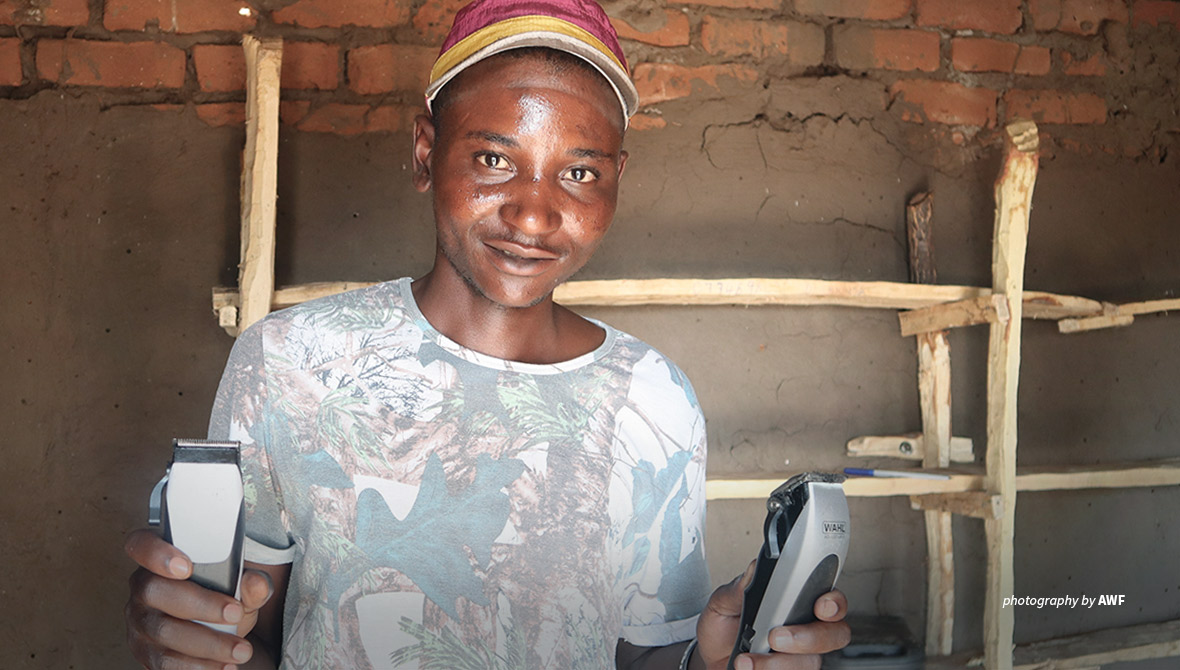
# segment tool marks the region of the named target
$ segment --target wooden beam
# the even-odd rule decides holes
[[[239,283],[241,294],[237,323],[231,334],[243,330],[269,313],[274,289],[275,211],[277,195],[277,162],[279,131],[279,99],[282,52],[282,41],[277,38],[259,39],[246,34],[243,38],[247,73],[246,138],[241,185],[241,245]],[[220,321],[226,322],[231,313],[218,309]]]
[[[1118,310],[1120,314],[1129,315],[1136,315],[1174,311],[1180,311],[1180,299],[1161,299],[1157,300],[1130,303],[1126,303],[1118,305]]]
[[[995,294],[986,296],[913,310],[898,312],[902,335],[907,336],[987,323],[1007,321],[1010,317],[1006,298]]]
[[[1030,466],[1019,468],[1016,477],[1016,490],[1022,492],[1094,489],[1120,489],[1163,486],[1180,486],[1180,458],[1081,466]],[[851,497],[882,497],[984,491],[985,475],[983,468],[961,468],[915,470],[948,475],[948,479],[936,480],[896,478],[852,477],[844,482],[845,494]],[[707,499],[765,499],[771,491],[796,473],[783,473],[757,478],[718,476],[707,479]]]
[[[1037,670],[1050,667],[1062,670],[1072,670],[1115,663],[1180,656],[1180,620],[1105,630],[1019,646],[1015,651],[1016,670]]]
[[[1130,326],[1134,321],[1134,315],[1112,314],[1081,318],[1064,319],[1057,322],[1059,332],[1066,334],[1118,327]]]
[[[941,468],[949,465],[952,439],[951,421],[950,350],[947,332],[940,327],[924,328],[916,340],[918,359],[918,382],[923,442],[922,459],[924,468]],[[950,654],[953,642],[954,598],[954,562],[953,517],[949,513],[935,510],[926,512],[924,516],[927,546],[926,613],[926,651],[928,655]],[[910,279],[916,284],[933,284],[937,278],[933,247],[933,193],[919,193],[909,200],[906,210]],[[942,306],[931,306],[928,310],[947,309]],[[962,305],[965,301],[957,301],[949,305]],[[907,322],[903,318],[902,327],[904,333]],[[988,298],[973,298],[969,302]]]
[[[1180,655],[1180,621],[1167,621],[1103,630],[1049,640],[1018,645],[1014,653],[1014,670],[1097,670],[1105,665],[1118,662],[1168,658]],[[926,658],[924,670],[960,670],[983,667],[983,659],[978,652],[967,651],[950,656]]]
[[[852,457],[889,457],[913,460],[923,460],[925,451],[923,435],[918,433],[896,436],[864,436],[852,439],[846,445],[846,455]],[[950,463],[974,463],[973,444],[972,438],[962,437],[951,437],[949,459]]]
[[[556,288],[554,295],[557,301],[568,306],[719,305],[751,306],[756,305],[805,306],[819,305],[889,309],[912,309],[989,296],[991,289],[965,286],[799,279],[750,279],[696,280],[692,279],[602,280],[566,283]],[[1101,314],[1103,308],[1099,302],[1079,297],[1029,291],[1024,293],[1025,317],[1054,319]],[[283,287],[272,292],[272,309],[287,307],[312,299],[372,285],[378,282],[342,282],[316,283]],[[239,306],[239,291],[231,287],[214,287],[213,292],[214,311],[225,305]]]
[[[995,217],[992,264],[993,293],[1007,299],[1011,318],[1007,323],[993,322],[990,327],[988,360],[986,490],[1000,497],[1003,503],[1002,516],[985,521],[988,553],[984,617],[984,642],[985,666],[995,670],[1011,670],[1014,632],[1014,608],[1002,606],[1003,598],[1014,593],[1014,539],[1016,496],[1017,400],[1020,355],[1023,285],[1031,203],[1038,167],[1038,138],[1036,124],[1021,120],[1006,126],[1006,154],[995,188]]]
[[[938,494],[928,494],[911,496],[911,505],[916,510],[933,511],[942,512],[984,519],[998,519],[1002,512],[1002,500],[997,496],[981,491],[966,492]],[[936,655],[946,655],[950,653],[949,648],[941,651]]]

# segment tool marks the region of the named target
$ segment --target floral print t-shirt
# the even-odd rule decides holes
[[[247,560],[270,564],[292,563],[285,605],[281,668],[612,669],[618,639],[646,647],[691,639],[710,584],[704,557],[705,424],[697,399],[683,372],[649,345],[606,325],[603,345],[575,360],[549,365],[515,363],[468,350],[435,331],[417,309],[408,278],[313,301],[272,314],[239,336],[223,376],[210,424],[210,438],[241,441],[246,490]]]

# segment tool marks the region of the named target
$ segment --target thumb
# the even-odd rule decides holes
[[[263,571],[249,569],[243,571],[241,586],[241,601],[245,610],[249,612],[253,612],[261,608],[272,597],[274,590],[270,575]]]
[[[718,588],[708,606],[712,610],[718,615],[730,617],[740,617],[744,598],[744,592],[751,582],[755,571],[756,561],[751,561],[744,573],[727,584]]]

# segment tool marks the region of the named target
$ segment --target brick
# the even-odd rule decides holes
[[[168,44],[153,42],[120,43],[79,40],[41,40],[38,44],[36,59],[39,78],[67,85],[148,88],[180,88],[185,78],[185,52]]]
[[[1180,3],[1170,0],[1135,0],[1132,9],[1132,25],[1136,27],[1143,25],[1158,26],[1162,24],[1170,24],[1175,27],[1180,27]]]
[[[355,48],[348,52],[348,76],[350,89],[361,94],[381,94],[397,90],[423,94],[429,79],[429,72],[437,54],[435,48],[406,45],[383,44]]]
[[[1058,30],[1064,32],[1082,35],[1096,35],[1105,21],[1124,23],[1128,21],[1128,12],[1124,0],[1030,0],[1029,6],[1034,28],[1039,31]]]
[[[1095,54],[1088,58],[1078,60],[1069,52],[1067,51],[1062,53],[1062,62],[1064,71],[1066,75],[1077,76],[1104,76],[1106,73],[1106,67],[1105,60],[1102,54]]]
[[[1032,75],[1047,75],[1052,66],[1049,48],[1036,46],[1023,46],[1015,43],[985,38],[953,38],[951,45],[951,57],[954,68],[962,72],[999,72]]]
[[[1050,49],[1046,47],[1022,45],[1015,66],[1015,74],[1043,76],[1049,73],[1052,66]]]
[[[391,105],[384,105],[371,109],[365,118],[365,132],[383,132],[387,133],[408,132],[412,131],[415,117],[424,110],[414,107]]]
[[[1085,35],[1096,35],[1104,21],[1126,23],[1128,19],[1128,11],[1124,0],[1061,0],[1061,17],[1057,29],[1064,32]]]
[[[993,127],[996,123],[996,91],[985,88],[970,88],[957,83],[929,80],[900,80],[890,87],[891,108],[899,111],[903,120],[918,123],[932,122],[941,124],[983,127]]]
[[[431,43],[440,46],[451,26],[454,16],[461,7],[467,4],[468,0],[427,0],[413,16],[412,23],[416,31]]]
[[[853,24],[836,26],[833,32],[836,62],[842,67],[856,70],[879,69],[906,71],[920,70],[930,72],[938,69],[940,62],[940,36],[937,32],[920,30],[872,28]]]
[[[285,42],[283,48],[281,79],[281,87],[285,89],[308,89],[331,90],[337,88],[339,81],[339,47],[334,44],[315,42]]]
[[[245,123],[245,103],[214,103],[210,104],[201,104],[196,106],[197,117],[207,124],[216,127],[225,126],[242,127]]]
[[[667,0],[669,5],[693,5],[742,9],[780,9],[782,5],[782,0]]]
[[[223,92],[244,90],[246,83],[246,70],[245,57],[242,47],[235,45],[214,45],[198,44],[193,47],[192,53],[199,90],[209,92]]]
[[[296,125],[309,113],[311,102],[304,100],[280,101],[279,115],[281,124]]]
[[[788,56],[790,61],[802,65],[817,65],[822,62],[824,45],[823,29],[816,25],[794,22],[781,22],[766,20],[735,19],[706,16],[701,22],[701,44],[705,51],[711,54],[725,57],[750,56],[760,59]]]
[[[348,3],[337,0],[301,0],[274,13],[272,17],[275,22],[281,24],[293,24],[308,28],[356,26],[367,27],[393,27],[406,24],[410,18],[410,3],[403,0],[352,0]]]
[[[1004,98],[1008,119],[1025,118],[1039,123],[1058,124],[1105,124],[1106,114],[1106,104],[1104,99],[1094,94],[1052,90],[1015,89],[1005,93]]]
[[[831,17],[870,20],[896,20],[908,15],[912,8],[912,0],[795,0],[795,8],[797,12],[807,15],[821,15]]]
[[[1056,29],[1061,20],[1061,0],[1029,0],[1029,9],[1035,31],[1050,31]]]
[[[22,84],[23,76],[20,51],[21,47],[21,39],[0,39],[0,86],[15,86]]]
[[[1023,19],[1020,0],[916,0],[916,21],[919,26],[935,26],[959,30],[968,29],[1003,34],[1012,34],[1021,26]]]
[[[0,25],[84,26],[88,24],[90,16],[88,0],[42,0],[37,2],[13,0],[0,0]]]
[[[106,0],[103,23],[107,29],[141,31],[150,26],[156,26],[162,31],[172,33],[194,33],[210,31],[226,31],[244,33],[254,29],[256,16],[246,0]],[[246,14],[241,13],[243,9],[248,10]]]
[[[694,88],[706,87],[716,90],[720,89],[719,80],[723,77],[743,82],[752,82],[757,80],[759,72],[749,67],[734,64],[722,65],[707,65],[696,67],[688,67],[680,65],[656,63],[640,63],[633,70],[633,77],[640,95],[641,105],[649,105],[693,95]]]
[[[663,26],[647,31],[642,31],[633,26],[624,19],[612,17],[611,22],[620,38],[644,43],[662,47],[684,46],[689,44],[689,21],[687,16],[684,12],[675,10],[665,10]]]

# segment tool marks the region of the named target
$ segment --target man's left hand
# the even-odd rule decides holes
[[[840,649],[850,642],[850,628],[843,620],[847,612],[847,600],[840,591],[832,591],[818,598],[813,609],[818,621],[806,624],[777,627],[770,632],[769,639],[773,654],[740,654],[735,663],[735,670],[800,670],[804,669],[815,670],[820,667],[820,654]],[[700,617],[697,628],[698,646],[691,668],[705,667],[709,670],[725,670],[739,630],[744,590],[753,576],[755,563],[751,563],[745,574],[714,591]],[[703,659],[704,667],[698,664]]]

